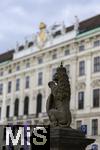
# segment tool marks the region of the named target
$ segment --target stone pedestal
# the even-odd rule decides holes
[[[86,147],[91,144],[96,140],[92,139],[87,139],[84,134],[77,130],[70,128],[63,128],[58,127],[54,128],[51,128],[50,131],[50,150],[85,150]]]

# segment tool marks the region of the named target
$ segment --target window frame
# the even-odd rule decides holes
[[[16,67],[16,71],[20,71],[20,65],[17,65]]]
[[[99,88],[95,88],[95,89],[94,88],[92,93],[93,93],[93,97],[92,97],[92,106],[93,108],[99,108],[100,107],[100,89]],[[96,104],[94,99],[94,91],[96,92],[97,89],[99,93],[98,94],[99,97],[98,97],[99,98],[98,101],[96,101]],[[96,96],[97,96],[97,93],[96,93]],[[95,97],[96,98],[96,97]],[[95,104],[94,103],[95,103]]]
[[[94,66],[93,65],[94,70],[93,68],[94,73],[100,72],[100,56],[95,56],[93,60],[93,64]]]
[[[64,52],[64,56],[68,56],[70,54],[70,50],[69,49],[65,49]]]
[[[23,114],[26,115],[30,114],[29,113],[29,97],[27,95],[24,100],[24,110]]]
[[[85,60],[81,60],[80,62],[79,60],[79,76],[84,76],[85,74]]]
[[[99,122],[97,118],[95,118],[91,120],[91,135],[93,136],[97,136],[98,134],[98,124]],[[97,124],[94,124],[93,126],[93,121],[97,121]]]
[[[41,71],[42,72],[38,72],[38,86],[42,86],[43,84],[43,72]]]
[[[14,104],[14,116],[17,117],[19,116],[19,98],[16,98]]]
[[[40,57],[38,59],[38,64],[42,64],[43,63],[43,59],[44,58]]]
[[[20,89],[20,78],[17,78],[16,81],[16,91],[19,91]]]
[[[84,105],[85,99],[84,100],[85,96],[85,92],[83,91],[79,91],[78,94],[78,110],[83,110],[84,109]],[[81,95],[80,96],[80,94],[81,94]]]
[[[100,40],[98,39],[99,40],[95,40],[93,44],[94,47],[96,47],[100,46]]]
[[[82,44],[80,45],[79,46],[79,52],[81,52],[85,50],[85,46],[86,45]]]
[[[70,67],[71,65],[70,64],[66,64],[65,66],[68,77],[70,77]]]
[[[3,83],[0,83],[0,95],[4,94],[3,93]]]
[[[58,59],[57,58],[57,52],[54,52],[52,55],[52,60]]]
[[[25,89],[29,89],[30,87],[30,76],[26,76],[25,79]]]
[[[10,105],[7,105],[6,108],[6,118],[9,118],[10,116]]]
[[[11,93],[12,87],[12,81],[8,81],[8,93]]]

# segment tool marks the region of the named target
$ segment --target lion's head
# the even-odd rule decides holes
[[[65,80],[68,81],[68,77],[67,73],[66,68],[61,65],[62,66],[58,67],[56,72],[53,77],[53,81],[55,81],[57,83],[60,81],[64,80],[65,82]]]

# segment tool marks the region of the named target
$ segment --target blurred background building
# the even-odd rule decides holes
[[[61,60],[66,68],[68,73],[71,86],[71,101],[70,106],[72,114],[72,127],[75,128],[80,129],[80,127],[85,127],[88,137],[96,138],[96,142],[99,146],[100,142],[100,80],[100,15],[92,17],[80,22],[77,16],[75,18],[75,24],[68,27],[65,26],[64,22],[60,23],[56,23],[48,28],[45,23],[41,22],[39,28],[39,32],[26,39],[22,45],[16,44],[16,49],[8,51],[0,55],[0,125],[9,124],[48,124],[49,122],[48,117],[46,113],[46,101],[51,90],[48,87],[48,81],[52,80],[52,77],[55,72],[57,67],[61,64]]]

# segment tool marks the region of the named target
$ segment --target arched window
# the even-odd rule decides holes
[[[36,113],[37,117],[39,112],[40,113],[42,110],[42,94],[39,93],[37,96],[37,102]]]
[[[28,115],[28,111],[29,103],[29,97],[27,97],[29,96],[25,97],[24,102],[24,115]]]
[[[18,116],[19,108],[19,100],[18,97],[15,101],[14,108],[14,116]]]

